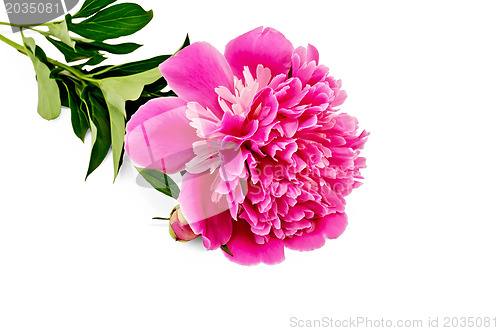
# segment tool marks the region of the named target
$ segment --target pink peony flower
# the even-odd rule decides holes
[[[358,156],[368,136],[367,132],[357,133],[358,123],[355,118],[343,113],[338,113],[336,108],[344,102],[346,94],[341,88],[341,81],[329,76],[329,68],[319,64],[319,53],[314,46],[293,48],[292,44],[279,32],[271,28],[257,28],[228,42],[224,56],[208,43],[198,42],[187,47],[161,65],[160,70],[177,97],[156,99],[142,106],[127,124],[126,153],[138,164],[170,174],[185,170],[179,198],[181,209],[194,233],[202,235],[205,247],[211,250],[226,245],[232,254],[224,253],[229,259],[239,264],[250,265],[261,263],[274,264],[284,260],[284,247],[301,251],[313,250],[323,246],[326,238],[338,238],[347,226],[344,197],[361,184],[360,168],[365,168],[365,159]]]

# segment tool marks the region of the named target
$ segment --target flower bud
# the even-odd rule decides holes
[[[170,218],[170,236],[177,241],[185,242],[190,241],[200,236],[195,234],[184,217],[180,209],[180,206],[176,206],[172,212]]]

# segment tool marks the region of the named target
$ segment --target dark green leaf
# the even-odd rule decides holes
[[[55,69],[54,65],[49,62],[45,53],[41,47],[37,46],[35,48],[35,56],[51,70]]]
[[[90,16],[96,13],[100,10],[117,1],[118,0],[86,0],[79,11],[74,15],[73,14],[73,18],[82,18]]]
[[[56,80],[59,90],[60,97],[62,106],[69,108],[69,97],[67,88],[62,78],[63,77],[68,77],[63,75],[61,76],[60,77],[60,73],[65,70],[61,68],[55,68],[51,70],[49,77]]]
[[[142,46],[142,45],[134,43],[125,43],[113,45],[114,44],[108,44],[101,42],[90,42],[76,41],[76,45],[83,49],[89,50],[104,51],[114,54],[128,54],[133,52]]]
[[[118,163],[118,172],[119,170],[123,164],[124,160],[125,153],[125,149],[123,145],[122,148],[122,150],[119,162]],[[116,180],[116,177],[115,178]]]
[[[170,90],[169,91],[165,91],[151,92],[144,91],[141,97],[150,99],[162,97],[176,97],[177,95],[174,91]]]
[[[64,72],[64,69],[62,68],[55,68],[51,70],[50,75],[49,77],[53,79],[57,79],[59,75],[63,70]]]
[[[65,107],[69,108],[69,98],[68,91],[64,83],[60,80],[56,78],[57,85],[58,85],[61,102],[61,105]]]
[[[227,246],[228,245],[221,245],[221,249],[225,252],[231,256],[233,256],[233,255]]]
[[[190,41],[189,36],[187,33],[185,40],[183,44],[180,48],[179,51],[190,45]]]
[[[157,190],[162,193],[175,199],[179,198],[179,193],[180,191],[178,187],[175,183],[169,176],[162,172],[158,170],[143,168],[136,167],[136,168],[143,178],[147,181]]]
[[[62,78],[58,81],[63,83],[67,91],[69,107],[71,111],[71,119],[73,130],[76,136],[83,142],[86,134],[90,127],[86,110],[81,108],[83,102],[75,85],[72,81],[68,79],[64,80]]]
[[[96,55],[88,60],[88,61],[81,65],[81,67],[86,66],[94,66],[101,63],[102,62],[107,59],[106,57],[101,54],[96,54]]]
[[[99,41],[130,35],[140,30],[150,22],[153,16],[152,10],[147,12],[140,6],[133,3],[122,3],[107,8],[99,12],[93,16],[79,23],[74,23],[67,20],[68,29],[73,32],[78,34],[83,37]]]
[[[77,95],[75,95],[74,91],[70,91],[70,99],[71,119],[73,130],[76,136],[83,142],[84,142],[86,134],[90,128],[89,122],[87,116],[88,116],[82,109],[82,104],[79,100]]]
[[[152,98],[146,98],[140,97],[140,98],[134,101],[126,101],[125,105],[127,122],[130,120],[132,116],[136,113],[139,108],[151,99]]]
[[[125,105],[126,107],[127,119],[129,120],[134,113],[143,105],[152,99],[162,97],[177,96],[172,90],[164,92],[162,91],[167,87],[167,83],[163,77],[151,84],[145,86],[141,94],[140,98],[134,101],[127,101]]]
[[[101,79],[110,77],[125,76],[141,73],[158,67],[162,63],[168,59],[172,55],[161,55],[148,59],[115,66],[110,67],[108,66],[106,67],[96,68],[89,72],[96,75],[93,77],[96,79]]]
[[[86,106],[89,113],[90,113],[92,124],[95,125],[96,137],[92,149],[89,166],[86,178],[103,162],[111,148],[111,135],[110,120],[108,111],[106,108],[104,98],[101,91],[97,88],[85,88],[81,97],[84,101],[81,106]]]
[[[79,47],[72,48],[64,43],[56,40],[50,37],[45,38],[50,42],[64,55],[65,59],[68,63],[80,60],[94,57],[100,55],[97,50],[86,50]]]
[[[165,95],[169,92],[161,92],[167,87],[167,83],[166,80],[162,77],[155,82],[151,84],[145,86],[143,91],[141,95],[141,97],[158,97],[167,96]]]

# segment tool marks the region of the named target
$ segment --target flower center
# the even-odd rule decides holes
[[[256,78],[253,77],[248,67],[244,67],[243,76],[244,79],[239,79],[234,76],[234,94],[226,87],[222,86],[215,89],[215,91],[219,97],[219,104],[225,113],[228,112],[235,115],[244,115],[245,113],[251,105],[256,94],[262,89],[268,86],[272,78],[271,70],[259,64],[256,71]]]

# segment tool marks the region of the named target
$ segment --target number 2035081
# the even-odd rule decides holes
[[[43,3],[37,2],[27,3],[29,2],[23,3],[12,3],[6,2],[5,6],[7,14],[45,14],[62,13],[62,9],[59,3]]]

